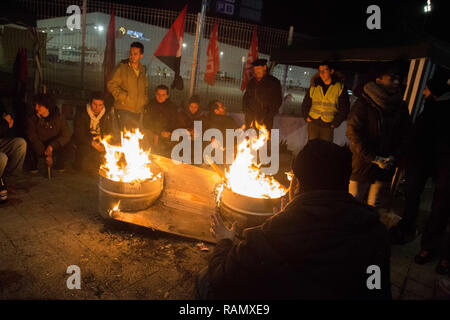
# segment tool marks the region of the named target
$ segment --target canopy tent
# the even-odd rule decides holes
[[[405,90],[404,99],[414,120],[423,99],[422,94],[426,81],[431,78],[437,65],[445,68],[450,69],[450,44],[432,37],[424,35],[387,34],[374,32],[373,34],[367,33],[363,35],[348,35],[344,38],[317,39],[299,42],[291,46],[274,50],[271,56],[271,66],[278,64],[293,65],[314,68],[318,67],[319,62],[326,60],[332,62],[337,70],[358,73],[363,73],[378,68],[382,65],[391,64],[399,65],[409,63],[409,68],[407,75],[407,84]]]

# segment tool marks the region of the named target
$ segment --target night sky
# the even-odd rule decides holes
[[[380,5],[381,11],[381,32],[389,33],[394,32],[418,32],[425,31],[443,39],[449,38],[448,33],[449,28],[447,20],[450,12],[444,7],[446,0],[431,0],[433,9],[431,14],[425,15],[423,9],[427,0],[376,0],[344,1],[318,0],[306,1],[302,0],[290,1],[281,1],[265,0],[263,11],[263,24],[269,26],[281,29],[288,29],[293,24],[295,32],[318,36],[341,35],[345,36],[346,33],[358,33],[363,34],[370,31],[366,28],[366,21],[369,16],[366,12],[367,7],[372,4]],[[111,2],[117,2],[149,7],[181,11],[185,4],[188,4],[188,12],[193,13],[199,12],[202,0],[114,0]],[[208,15],[212,15],[212,11]]]

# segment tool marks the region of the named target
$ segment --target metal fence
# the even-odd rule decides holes
[[[46,44],[42,60],[44,82],[50,90],[61,96],[78,96],[82,85],[87,90],[98,90],[104,88],[102,66],[108,26],[113,4],[92,0],[87,1],[85,53],[85,67],[83,82],[81,78],[81,30],[67,28],[66,22],[69,15],[66,11],[70,5],[82,6],[82,0],[17,0],[25,9],[36,16],[38,29],[45,39]],[[214,20],[214,17],[205,17],[203,37],[200,42],[199,75],[196,92],[200,96],[203,107],[211,99],[221,99],[233,111],[240,111],[242,95],[240,88],[244,66],[250,45],[254,25],[225,19],[217,19],[221,68],[214,86],[209,86],[203,80],[207,60],[206,51]],[[118,4],[114,4],[116,32],[116,63],[127,58],[130,44],[134,41],[141,41],[145,47],[143,65],[147,67],[151,94],[156,86],[160,84],[170,85],[173,79],[174,73],[152,55],[180,12]],[[188,96],[192,66],[197,15],[187,13],[181,63],[181,73],[185,87],[184,91],[171,90],[171,96],[181,107]],[[258,25],[258,44],[260,57],[269,58],[272,50],[287,45],[289,30],[279,30]],[[309,80],[311,70],[290,66],[287,83],[291,91],[300,92],[299,99],[303,93],[302,89]],[[277,66],[273,72],[282,82],[285,77],[285,67]],[[0,68],[7,71],[11,59],[4,59],[0,64]],[[3,45],[14,47],[19,45],[11,42]],[[298,104],[301,100],[291,99],[289,103],[294,101]],[[294,39],[303,36],[294,33]]]

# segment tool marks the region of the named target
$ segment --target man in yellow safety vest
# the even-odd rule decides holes
[[[340,126],[342,122],[346,119],[349,111],[349,99],[347,90],[344,86],[343,79],[335,71],[333,66],[328,62],[322,62],[319,66],[319,72],[311,80],[311,85],[304,98],[302,105],[302,112],[305,119],[308,123],[308,140],[321,139],[333,142],[334,134],[334,129]]]

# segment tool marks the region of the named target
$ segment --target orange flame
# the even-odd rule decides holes
[[[137,128],[136,131],[129,131],[121,132],[121,145],[112,145],[108,142],[111,140],[111,136],[106,137],[100,141],[105,148],[105,163],[100,166],[106,173],[106,177],[111,180],[124,182],[143,181],[149,179],[156,179],[161,177],[159,176],[155,176],[151,169],[151,157],[150,152],[142,150],[139,142],[143,139],[143,135]]]
[[[262,173],[260,169],[261,164],[257,165],[254,164],[254,156],[252,155],[252,151],[256,151],[263,147],[267,142],[269,138],[269,134],[264,126],[259,126],[256,123],[256,127],[261,130],[259,137],[255,137],[242,141],[237,148],[237,154],[234,161],[225,173],[227,180],[227,185],[233,192],[250,197],[257,198],[279,198],[286,194],[287,189],[271,176],[267,176]]]

